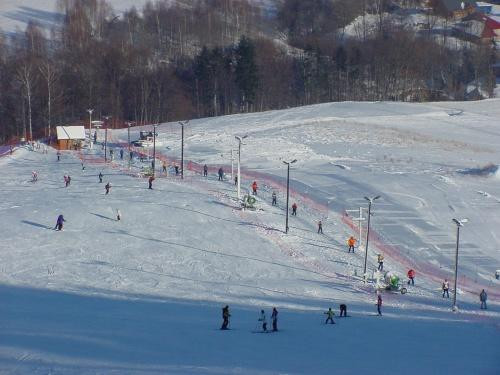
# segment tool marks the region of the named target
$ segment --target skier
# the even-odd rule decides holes
[[[105,191],[106,189],[105,195],[109,194],[109,193],[111,186],[109,182],[105,185]]]
[[[378,269],[379,271],[383,271],[383,264],[384,256],[382,254],[378,254],[377,258],[378,264]]]
[[[110,159],[113,160],[113,149],[110,149],[109,151]]]
[[[349,236],[351,237],[348,240],[348,253],[349,251],[350,253],[351,249],[354,254],[355,243],[356,245],[356,240],[353,236]]]
[[[227,304],[222,310],[222,314],[223,322],[221,328],[221,330],[226,330],[228,329],[230,313],[229,312],[229,308]]]
[[[443,299],[446,293],[447,297],[448,299],[449,297],[449,283],[447,279],[445,279],[442,285],[443,295],[442,293],[442,297]]]
[[[207,177],[208,173],[208,168],[206,164],[205,164],[203,168],[203,176],[206,177]]]
[[[257,183],[255,180],[252,184],[252,193],[253,195],[257,195],[257,187],[258,189]]]
[[[162,166],[162,170],[165,174],[167,171],[167,165],[165,161],[163,161]]]
[[[103,175],[101,171],[98,176],[99,178],[99,183],[102,183]]]
[[[130,151],[129,156],[129,158],[132,162],[133,156],[133,151]]]
[[[32,171],[32,182],[36,182],[38,179],[38,173],[36,171]]]
[[[410,269],[407,274],[408,278],[409,279],[407,283],[408,283],[409,286],[411,282],[412,285],[414,285],[414,283],[415,271],[412,269]]]
[[[273,190],[272,197],[272,205],[275,206],[277,205],[277,197],[275,192]]]
[[[221,181],[223,180],[224,172],[222,167],[220,167],[218,171],[218,180]]]
[[[82,161],[81,165],[82,167],[82,171],[86,170],[85,169],[84,163]]]
[[[60,151],[57,151],[57,155],[56,153],[57,157],[57,161],[60,161],[60,157],[61,155]]]
[[[238,183],[238,178],[237,174],[234,178],[235,187]]]
[[[329,324],[335,324],[335,322],[333,320],[334,312],[331,307],[330,307],[328,311],[323,314],[327,315],[327,320],[326,318],[325,324],[328,324],[328,321],[332,322]]]
[[[67,186],[69,186],[71,182],[71,178],[68,174],[67,179]]]
[[[343,317],[347,317],[347,308],[346,304],[340,304],[340,317],[345,316]]]
[[[322,223],[321,219],[318,223],[318,229],[317,233],[320,234],[320,233],[323,234]]]
[[[377,307],[378,315],[380,316],[383,314],[381,313],[382,299],[380,292],[377,297],[377,305],[376,303]]]
[[[486,300],[487,302],[487,294],[484,289],[483,289],[479,296],[480,297],[481,307],[479,308],[483,309],[487,309]]]
[[[297,204],[294,202],[292,206],[292,214],[290,215],[296,216],[297,214]]]
[[[57,219],[56,225],[54,229],[55,230],[61,231],[63,228],[63,222],[65,222],[66,221],[63,216],[64,215],[60,214]]]
[[[118,208],[117,210],[117,221],[120,221],[121,219],[121,212]]]
[[[152,189],[152,184],[155,178],[153,177],[155,176],[150,176],[148,180],[149,185],[149,189]]]
[[[179,166],[175,164],[174,167],[176,176],[177,175],[179,175]]]
[[[94,143],[98,142],[97,141],[97,132],[94,132],[94,138],[93,136],[94,140]]]
[[[123,155],[124,153],[123,149],[120,149],[120,159],[123,159]]]
[[[64,178],[65,186],[66,187],[68,187],[69,183],[68,178],[68,176],[64,175],[63,178]]]
[[[265,332],[267,332],[267,324],[264,310],[261,310],[260,318],[257,320],[260,322],[262,322],[262,330]]]
[[[273,306],[272,314],[271,316],[273,329],[271,330],[274,332],[278,331],[277,324],[278,316],[278,312],[276,308],[274,307]]]

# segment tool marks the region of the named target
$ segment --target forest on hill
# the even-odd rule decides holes
[[[451,48],[448,42],[453,36],[445,30],[423,32],[401,20],[406,11],[421,12],[431,25],[441,18],[431,10],[423,10],[421,1],[355,0],[287,0],[271,2],[266,6],[246,0],[149,1],[141,10],[133,8],[118,16],[106,0],[59,0],[57,6],[63,17],[61,25],[48,31],[31,22],[24,32],[0,37],[0,141],[5,142],[13,137],[36,138],[51,135],[55,125],[88,122],[87,109],[92,108],[96,119],[110,115],[108,126],[119,127],[126,121],[142,124],[285,108],[334,101],[418,101],[467,99],[467,86],[473,81],[491,96],[496,81],[492,68],[495,61],[493,45],[465,40]]]

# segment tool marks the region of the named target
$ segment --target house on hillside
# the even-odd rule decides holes
[[[57,148],[61,150],[77,150],[81,148],[85,139],[85,130],[84,126],[56,126],[57,138]]]
[[[430,2],[436,13],[448,18],[451,18],[456,20],[460,20],[472,14],[477,11],[477,6],[476,1],[470,0],[434,0]]]

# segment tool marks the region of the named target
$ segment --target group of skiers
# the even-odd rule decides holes
[[[220,329],[225,330],[229,329],[229,319],[231,315],[229,311],[229,306],[227,305],[222,308],[222,315],[223,321],[222,325]],[[272,328],[272,332],[278,332],[278,313],[277,308],[273,307],[271,315]],[[264,310],[261,310],[258,320],[258,324],[261,323],[262,332],[268,332],[266,315]]]

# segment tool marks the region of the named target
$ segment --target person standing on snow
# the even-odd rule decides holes
[[[61,154],[59,150],[58,149],[56,156],[57,154],[57,161],[60,161],[60,158]]]
[[[148,180],[149,185],[149,189],[152,189],[152,185],[155,178],[153,177],[155,176],[150,176]]]
[[[111,186],[109,182],[105,185],[105,195],[109,194]]]
[[[123,155],[124,153],[123,149],[120,149],[120,159],[123,159]]]
[[[65,222],[66,221],[63,216],[62,214],[60,215],[59,215],[57,219],[55,228],[53,229],[56,230],[61,231],[63,228],[63,222]]]
[[[331,307],[330,307],[328,311],[323,314],[327,315],[327,320],[326,318],[325,324],[328,324],[328,321],[330,321],[330,324],[335,324],[335,322],[333,320],[334,312]]]
[[[383,314],[381,313],[382,299],[380,292],[377,297],[377,304],[376,302],[378,314],[380,316]]]
[[[383,264],[384,256],[382,254],[378,254],[377,258],[378,264],[378,269],[379,271],[383,271]]]
[[[252,184],[252,193],[253,195],[257,195],[257,192],[258,186],[256,181],[255,180]]]
[[[112,159],[113,161],[113,149],[110,148],[109,153],[111,161]]]
[[[206,164],[205,164],[203,168],[203,176],[206,177],[208,176],[208,168]]]
[[[238,183],[238,176],[236,175],[235,174],[234,181],[235,187]]]
[[[297,204],[294,202],[292,206],[292,211],[291,215],[296,216],[297,214]]]
[[[267,332],[267,323],[265,314],[264,310],[261,310],[260,318],[257,320],[260,322],[262,322],[262,330],[265,332]]]
[[[122,217],[121,212],[118,208],[117,211],[117,221],[120,221],[121,219],[121,215]]]
[[[356,240],[353,236],[350,236],[349,240],[348,238],[348,253],[352,250],[353,254],[354,253],[355,243],[356,245]]]
[[[340,317],[345,316],[343,317],[347,317],[347,308],[346,304],[340,304]]]
[[[323,234],[322,223],[321,219],[318,223],[318,229],[317,233],[319,234]]]
[[[443,299],[446,293],[447,297],[448,299],[449,297],[449,283],[447,279],[445,279],[442,285],[443,295],[442,293],[442,297]]]
[[[179,175],[179,166],[175,164],[174,166],[175,174],[178,175]]]
[[[222,314],[223,322],[221,328],[221,330],[226,330],[228,329],[230,313],[229,312],[229,308],[227,304],[222,310]]]
[[[222,167],[220,167],[218,171],[218,179],[219,181],[223,181],[224,172]]]
[[[274,306],[273,308],[271,317],[272,321],[272,325],[273,327],[272,331],[276,332],[278,331],[277,324],[278,316],[278,312],[276,308]]]
[[[38,173],[36,171],[32,171],[32,182],[36,182],[38,179]]]
[[[412,269],[410,269],[407,274],[408,278],[408,280],[407,284],[410,285],[410,282],[413,286],[414,284],[415,271]]]
[[[272,206],[276,206],[277,204],[277,197],[275,192],[273,190],[272,197]]]
[[[480,297],[481,307],[479,308],[483,309],[487,309],[486,300],[487,302],[487,294],[484,289],[483,289],[479,296]]]
[[[98,176],[99,180],[99,183],[102,183],[103,175],[101,171]]]

